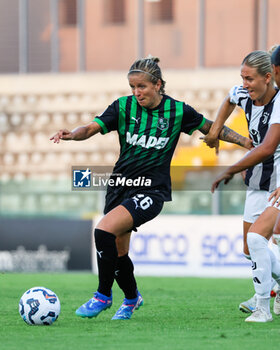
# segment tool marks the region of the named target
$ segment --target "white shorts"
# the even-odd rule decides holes
[[[243,220],[250,223],[254,223],[256,220],[260,215],[267,207],[271,206],[271,202],[267,201],[271,194],[272,193],[267,191],[255,190],[248,188],[246,195],[245,205],[244,212]],[[277,201],[274,206],[275,207],[280,211],[280,207],[277,207]]]

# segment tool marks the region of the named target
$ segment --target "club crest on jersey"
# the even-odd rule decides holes
[[[159,117],[158,122],[157,128],[161,129],[159,130],[164,130],[168,128],[169,124],[169,120],[168,119],[163,117]]]
[[[264,112],[262,117],[261,120],[262,118],[262,123],[265,124],[267,124],[267,122],[270,116],[270,113],[268,112]]]

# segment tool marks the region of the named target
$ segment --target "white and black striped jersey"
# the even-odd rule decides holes
[[[280,123],[280,92],[278,90],[272,100],[267,104],[263,106],[256,106],[251,99],[247,90],[240,86],[234,86],[230,91],[229,95],[230,97],[230,102],[239,106],[244,110],[248,124],[249,133],[255,147],[261,144],[269,128],[273,124]],[[280,144],[278,146],[273,156],[272,156],[262,163],[248,169],[245,181],[246,185],[255,190],[261,190],[272,191],[280,186]]]

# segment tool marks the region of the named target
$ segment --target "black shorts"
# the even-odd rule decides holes
[[[137,231],[136,227],[138,227],[143,224],[151,220],[157,216],[161,211],[163,207],[164,202],[163,195],[157,190],[148,190],[141,191],[141,189],[137,192],[133,191],[125,191],[121,192],[113,191],[108,191],[106,195],[106,199],[105,203],[104,214],[106,214],[113,209],[119,205],[124,206],[130,213],[134,221],[133,230]]]

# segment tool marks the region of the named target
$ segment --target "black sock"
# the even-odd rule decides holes
[[[115,241],[116,237],[112,234],[108,232],[99,229],[95,229],[95,240],[97,255],[98,270],[99,280],[98,292],[109,297],[111,294],[111,290],[114,280],[115,269],[117,260],[117,250]]]
[[[134,267],[132,262],[127,253],[126,255],[117,258],[117,262],[115,270],[115,278],[119,286],[123,291],[125,295],[125,298],[129,299],[133,299],[137,297],[137,286],[133,271],[134,271]]]

